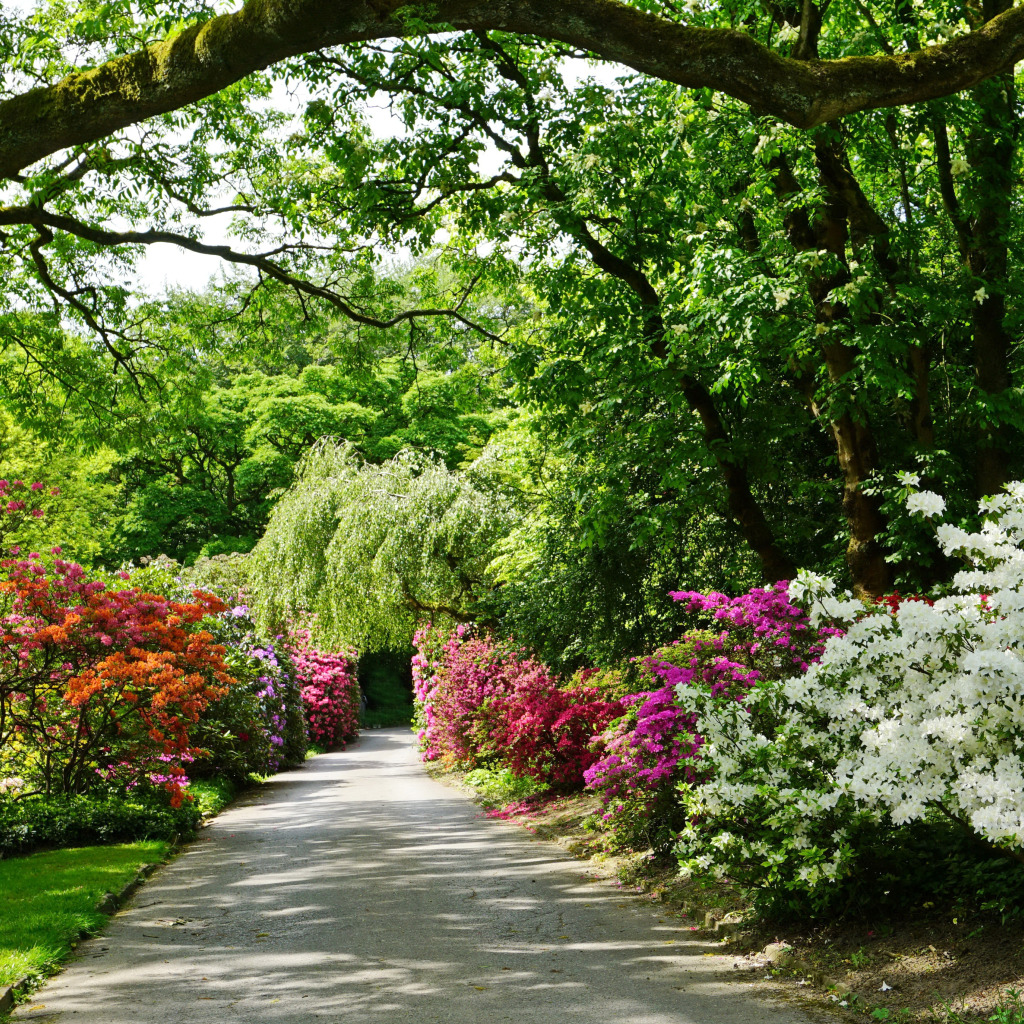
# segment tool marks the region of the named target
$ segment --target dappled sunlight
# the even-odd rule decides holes
[[[484,819],[465,797],[431,780],[414,760],[408,731],[371,733],[349,752],[318,757],[297,771],[281,774],[220,817],[139,893],[131,908],[116,916],[106,936],[83,945],[78,963],[39,994],[35,1010],[21,1009],[17,1020],[74,1020],[83,1024],[157,1024],[228,1019],[293,1022],[323,1019],[394,1024],[467,1021],[588,1022],[604,1024],[677,1024],[691,1021],[744,1022],[764,1013],[735,981],[722,977],[732,964],[685,926],[658,919],[654,910],[584,876],[580,864],[504,824]],[[789,1009],[772,1011],[776,1020],[802,1020]]]

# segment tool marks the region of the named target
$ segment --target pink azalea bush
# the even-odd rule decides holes
[[[309,630],[299,629],[290,636],[291,651],[299,682],[309,738],[312,742],[326,749],[344,749],[347,742],[358,734],[360,707],[360,693],[356,674],[355,655],[352,651],[329,652],[319,650],[311,644]]]
[[[546,666],[527,656],[511,642],[500,643],[488,633],[477,634],[465,624],[450,634],[430,627],[417,633],[413,672],[422,757],[471,767],[502,762],[518,773],[562,790],[582,788],[584,772],[597,757],[589,748],[592,737],[623,710],[618,700],[605,700],[596,688],[574,685],[564,689]]]
[[[839,631],[828,628],[812,629],[806,613],[790,601],[785,580],[769,588],[756,588],[733,599],[721,593],[675,592],[670,596],[711,621],[712,630],[692,632],[640,661],[641,672],[652,682],[651,690],[624,698],[628,713],[612,725],[596,743],[603,755],[586,771],[586,784],[602,796],[605,820],[611,823],[623,845],[662,848],[669,844],[680,812],[674,794],[677,783],[701,781],[700,751],[704,742],[695,716],[679,706],[680,687],[699,687],[714,697],[741,703],[760,680],[782,678],[802,672],[821,656],[826,638]]]

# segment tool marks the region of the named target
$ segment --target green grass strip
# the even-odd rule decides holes
[[[106,892],[117,892],[132,879],[143,864],[161,861],[166,855],[169,845],[161,840],[117,845],[78,847],[0,860],[0,988],[25,976],[49,974],[68,953],[81,932],[97,930],[107,917],[95,911],[95,905]]]

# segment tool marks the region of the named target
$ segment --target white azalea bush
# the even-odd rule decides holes
[[[813,623],[825,620],[845,631],[829,640],[819,661],[801,676],[761,685],[746,704],[726,707],[696,690],[680,687],[680,696],[702,724],[705,781],[682,791],[691,824],[680,836],[677,849],[684,872],[724,873],[769,891],[797,893],[812,903],[828,903],[829,884],[849,874],[863,845],[914,823],[945,821],[1009,857],[1024,862],[1024,484],[1014,483],[1001,496],[983,501],[984,527],[972,535],[948,523],[937,526],[937,538],[945,553],[966,561],[943,597],[870,605],[836,592],[831,581],[803,572],[790,586],[790,598],[809,607]],[[909,513],[934,517],[944,509],[940,496],[920,491],[907,500]]]

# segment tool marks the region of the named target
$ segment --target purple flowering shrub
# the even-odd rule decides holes
[[[356,673],[355,653],[350,651],[326,652],[318,649],[311,644],[309,630],[299,629],[290,634],[290,646],[301,689],[302,702],[310,741],[327,750],[344,749],[346,742],[358,735],[360,707],[360,693]]]
[[[587,786],[602,795],[603,816],[621,846],[666,852],[684,821],[674,792],[680,782],[701,782],[700,748],[704,742],[694,715],[681,708],[676,697],[681,687],[699,686],[714,697],[744,703],[745,697],[760,680],[783,678],[802,672],[821,655],[825,639],[838,631],[828,628],[812,629],[805,612],[790,602],[785,581],[768,588],[756,588],[734,599],[720,593],[675,592],[670,596],[711,622],[711,630],[694,631],[640,661],[641,674],[651,682],[650,690],[624,698],[629,710],[596,741],[603,754],[586,773]]]
[[[268,638],[258,633],[245,605],[236,605],[206,624],[217,640],[226,649],[225,660],[238,683],[231,693],[233,699],[211,708],[200,722],[202,743],[210,755],[192,765],[191,776],[223,774],[241,780],[251,773],[268,774],[301,763],[305,755],[307,740],[299,675],[284,637]]]

